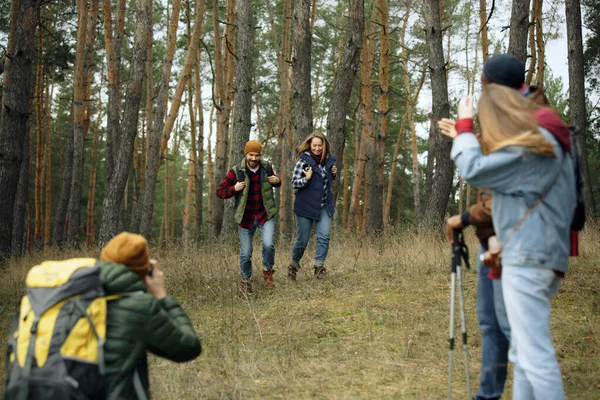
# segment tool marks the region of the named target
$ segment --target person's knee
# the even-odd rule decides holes
[[[240,252],[240,259],[242,262],[246,262],[250,260],[252,256],[252,248],[244,249],[243,247]]]

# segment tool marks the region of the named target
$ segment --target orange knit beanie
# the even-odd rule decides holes
[[[258,154],[262,153],[262,146],[260,142],[256,140],[251,140],[246,143],[245,148],[244,154],[247,154],[251,152],[260,153]]]
[[[137,272],[146,270],[150,263],[147,241],[143,236],[127,232],[122,232],[110,240],[102,250],[100,258],[103,261],[107,261],[119,264],[124,264],[131,270]]]

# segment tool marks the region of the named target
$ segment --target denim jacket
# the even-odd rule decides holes
[[[502,263],[506,265],[537,267],[547,268],[563,272],[567,271],[570,246],[570,225],[576,202],[575,184],[570,153],[563,152],[554,135],[540,126],[539,131],[554,146],[555,158],[532,153],[523,147],[515,146],[507,147],[487,155],[482,154],[476,135],[469,133],[460,134],[454,141],[450,157],[455,161],[461,177],[474,186],[490,188],[493,192],[492,217],[496,233],[503,246]],[[518,223],[544,194],[544,200],[523,221],[517,229],[512,231]]]

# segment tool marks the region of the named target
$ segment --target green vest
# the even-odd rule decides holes
[[[276,216],[277,210],[273,193],[273,188],[267,179],[268,173],[272,172],[272,167],[269,162],[261,160],[259,171],[260,175],[262,198],[263,204],[269,220]],[[236,223],[240,224],[243,218],[249,191],[250,181],[248,176],[246,173],[246,161],[244,158],[240,165],[234,168],[238,181],[241,181],[242,174],[243,174],[246,185],[241,195],[236,196],[235,221]]]

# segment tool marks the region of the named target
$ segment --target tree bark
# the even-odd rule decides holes
[[[43,50],[42,28],[38,28],[37,36],[38,40],[38,50],[37,48],[38,63],[36,67],[35,102],[36,130],[35,184],[34,196],[35,220],[34,240],[36,244],[40,244],[42,240],[43,224],[43,203],[42,199],[43,195],[44,177],[44,165],[43,161],[44,155],[44,111],[45,107],[44,102],[44,89],[45,85],[44,81]]]
[[[75,65],[74,66],[73,89],[73,133],[74,139],[73,144],[73,159],[71,188],[67,213],[67,217],[69,221],[67,232],[67,242],[71,245],[76,245],[79,239],[80,215],[84,168],[84,152],[85,148],[84,137],[85,133],[84,129],[85,111],[84,97],[85,75],[86,64],[85,60],[86,56],[85,52],[87,37],[87,26],[88,22],[93,22],[87,18],[91,15],[88,0],[77,0],[78,14],[78,22]]]
[[[479,11],[480,21],[481,40],[482,54],[483,62],[487,61],[489,54],[489,46],[488,31],[488,27],[486,23],[487,21],[487,0],[480,0],[480,13]],[[475,54],[477,49],[475,47]]]
[[[291,112],[291,82],[289,61],[291,57],[291,31],[292,9],[292,0],[284,0],[284,13],[281,40],[277,36],[273,10],[269,0],[265,0],[268,12],[273,45],[277,55],[277,62],[279,82],[279,102],[277,112],[277,128],[279,163],[279,177],[286,177],[291,175],[294,161],[293,140],[293,127],[290,116]],[[282,238],[288,238],[292,236],[292,215],[293,211],[292,200],[293,194],[291,186],[284,181],[279,190],[279,231]]]
[[[214,168],[214,179],[223,179],[226,172],[227,128],[229,117],[229,111],[226,99],[226,86],[225,63],[222,51],[222,41],[221,32],[219,26],[219,15],[218,0],[213,0],[213,23],[214,45],[214,62],[215,66],[214,70],[216,91],[215,89],[216,99],[216,132]],[[224,202],[219,199],[215,199],[218,201],[212,201],[212,235],[216,238],[220,237],[223,222]],[[211,190],[210,197],[216,197],[216,193]],[[213,181],[213,186],[217,183]]]
[[[199,48],[196,55],[195,74],[195,91],[194,89],[196,111],[198,116],[198,132],[196,164],[196,185],[195,189],[196,193],[195,214],[196,242],[199,244],[204,240],[203,208],[204,168],[204,122],[202,102],[202,97],[200,75],[201,66],[200,65],[200,50]]]
[[[343,45],[339,64],[333,79],[327,121],[327,131],[333,154],[339,159],[343,159],[346,139],[346,121],[349,102],[359,66],[364,26],[364,0],[350,0],[346,34],[346,38]],[[337,199],[339,188],[339,178],[333,182],[332,188],[334,199]],[[344,171],[344,186],[348,186],[346,171]]]
[[[453,178],[454,172],[452,161],[450,160],[451,140],[441,136],[436,122],[442,118],[449,118],[449,111],[448,92],[446,76],[446,66],[444,61],[439,3],[435,0],[425,0],[424,5],[426,24],[426,40],[429,51],[429,61],[428,65],[431,79],[432,99],[432,110],[430,138],[435,143],[434,154],[430,154],[429,157],[434,156],[436,161],[431,195],[428,200],[423,219],[425,226],[432,228],[439,228],[443,223]]]
[[[4,80],[0,118],[0,190],[3,200],[0,209],[0,266],[11,251],[14,203],[18,185],[21,165],[23,158],[23,145],[27,131],[30,109],[31,76],[33,61],[33,47],[35,30],[39,16],[39,0],[13,0],[11,4],[9,37],[6,52],[11,56],[5,58],[4,73]]]
[[[119,21],[121,21],[121,12],[125,4],[125,0],[118,0],[117,7],[117,28],[113,29],[112,9],[110,0],[103,0],[103,10],[104,36],[107,70],[108,94],[108,103],[106,135],[105,165],[105,184],[109,183],[114,169],[115,155],[119,148],[118,144],[120,137],[120,91],[119,86],[120,64],[120,44],[122,34],[118,33]],[[117,47],[119,49],[117,57]]]
[[[145,184],[141,204],[141,215],[139,231],[150,242],[152,233],[152,220],[158,171],[160,164],[160,153],[162,137],[165,126],[165,117],[167,112],[168,100],[168,91],[175,48],[180,9],[181,9],[181,0],[174,0],[169,21],[166,49],[163,64],[162,75],[157,98],[157,104],[152,125],[152,130],[148,132],[147,139],[145,174],[144,180]]]
[[[510,24],[509,44],[508,53],[513,55],[525,64],[527,57],[527,43],[529,24],[529,20],[530,0],[512,0],[512,6]]]
[[[569,78],[569,100],[570,120],[571,124],[576,126],[580,129],[581,135],[580,139],[583,186],[583,192],[586,211],[586,217],[591,220],[596,220],[596,212],[593,192],[592,189],[588,158],[588,137],[590,134],[587,129],[587,120],[585,96],[585,88],[581,12],[581,7],[580,0],[566,0],[565,7],[567,30],[568,62]]]
[[[254,21],[252,0],[238,0],[236,4],[237,10],[237,39],[236,50],[237,62],[235,67],[234,90],[233,127],[233,139],[230,144],[231,153],[230,166],[237,164],[244,158],[244,151],[245,143],[250,139],[252,102],[252,84],[254,49]],[[233,203],[231,209],[226,213],[223,231],[228,236],[235,232],[236,225],[233,219]],[[227,201],[232,204],[233,199]]]
[[[390,46],[388,5],[387,0],[378,0],[379,15],[380,39],[379,72],[378,76],[379,80],[379,90],[377,120],[375,132],[373,155],[370,160],[371,179],[371,183],[369,187],[369,198],[371,199],[368,216],[368,228],[369,232],[379,233],[383,232],[384,225],[383,214],[383,206],[385,200],[383,196],[384,187],[385,165],[385,140],[387,132],[389,107],[389,98],[388,94],[389,88],[389,70]]]
[[[104,244],[117,233],[119,224],[119,213],[123,200],[124,192],[131,167],[134,139],[137,133],[138,116],[141,100],[143,79],[149,41],[149,31],[152,23],[150,7],[151,0],[136,0],[136,23],[131,68],[131,77],[126,94],[123,121],[123,135],[119,153],[113,177],[107,188],[103,203],[101,228],[100,233],[100,243]]]
[[[294,123],[295,138],[294,143],[297,147],[313,130],[313,119],[311,89],[311,51],[310,10],[311,0],[295,0],[293,6],[293,42],[294,54],[292,58],[293,77]]]
[[[20,168],[18,187],[14,204],[14,217],[11,248],[13,257],[18,257],[24,254],[26,248],[27,220],[27,210],[26,208],[29,190],[29,175],[30,153],[30,119],[26,124],[26,134],[23,143],[23,159]],[[29,99],[31,104],[32,98]]]
[[[53,97],[54,87],[54,80],[52,77],[52,82],[48,83],[46,88],[45,109],[45,123],[44,123],[46,132],[45,137],[45,148],[44,152],[45,156],[44,166],[45,174],[45,195],[44,228],[44,251],[48,250],[51,244],[51,210],[52,188],[52,161],[51,142],[50,138],[51,134],[51,105]]]
[[[368,31],[363,32],[363,44],[360,55],[361,77],[362,128],[359,148],[357,157],[355,159],[355,167],[350,206],[348,228],[351,231],[359,232],[363,223],[359,221],[361,212],[360,192],[364,185],[363,198],[367,198],[368,193],[366,188],[368,183],[366,178],[367,160],[367,155],[372,154],[373,138],[373,117],[372,90],[371,85],[373,70],[373,59],[374,37],[373,26],[374,22],[371,20]]]

